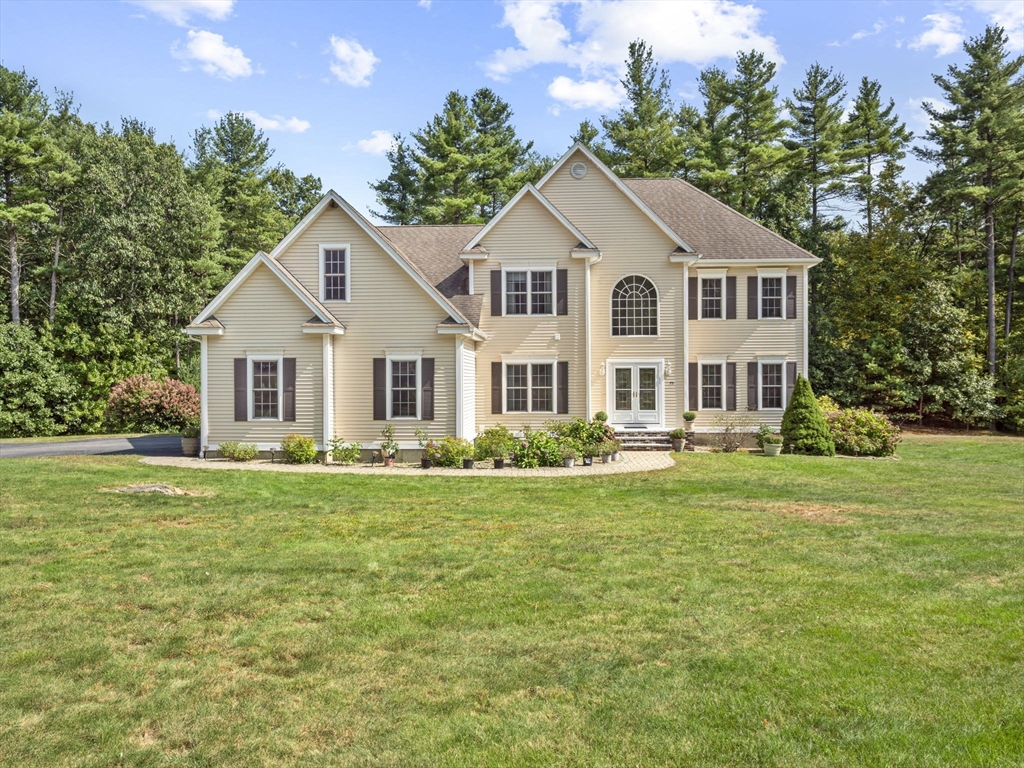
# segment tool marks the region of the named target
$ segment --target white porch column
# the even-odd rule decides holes
[[[805,265],[802,272],[803,329],[803,359],[801,367],[804,377],[809,379],[809,288],[808,284],[809,272],[809,266]]]
[[[689,360],[688,347],[689,319],[689,265],[684,262],[683,269],[683,324],[682,357],[681,363],[683,371],[682,379],[683,383],[681,398],[676,397],[681,406],[679,413],[680,420],[683,413],[689,410]]]
[[[324,451],[328,450],[330,441],[334,436],[334,391],[333,334],[322,334],[323,344],[322,351],[323,357],[323,382],[322,386],[323,394],[323,405],[322,410],[323,422],[322,426]]]
[[[591,321],[590,317],[591,301],[591,261],[588,257],[584,262],[585,274],[585,308],[584,312],[585,328],[585,355],[586,375],[585,379],[586,399],[586,413],[582,416],[589,421],[594,413],[592,399],[592,379],[593,375],[591,353]]]
[[[208,339],[206,335],[200,336],[201,354],[201,378],[200,385],[201,393],[200,444],[200,458],[205,458],[206,447],[209,441],[208,434],[209,413],[208,398]]]

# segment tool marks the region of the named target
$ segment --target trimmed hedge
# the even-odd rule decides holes
[[[825,395],[817,400],[824,413],[837,453],[853,456],[889,456],[893,455],[900,440],[900,430],[884,414],[861,408],[841,408]]]

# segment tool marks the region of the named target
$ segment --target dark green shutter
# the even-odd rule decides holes
[[[697,320],[699,316],[698,277],[688,277],[688,320]]]
[[[490,314],[493,316],[502,316],[502,273],[500,269],[491,270],[490,289]]]
[[[558,269],[556,272],[556,315],[568,315],[568,269]]]
[[[748,276],[747,281],[747,319],[758,319],[758,280],[757,276]]]
[[[285,357],[283,361],[283,400],[282,407],[283,421],[290,421],[294,422],[296,419],[296,358]]]
[[[387,420],[387,400],[386,391],[387,363],[386,358],[373,358],[373,420]]]
[[[797,280],[796,276],[786,276],[786,315],[787,319],[795,319],[797,315],[796,310],[796,300]]]
[[[499,360],[491,363],[491,414],[502,414],[502,364]]]
[[[568,361],[559,361],[557,364],[557,414],[569,414],[569,365]]]
[[[753,411],[758,410],[758,364],[755,360],[747,363],[747,379],[748,401],[747,406],[748,410]]]
[[[737,395],[736,391],[737,383],[737,376],[736,363],[728,362],[726,365],[726,410],[733,411],[737,410]]]
[[[698,363],[693,362],[688,364],[689,392],[689,411],[699,411],[699,368]]]
[[[421,358],[422,379],[421,390],[422,394],[421,413],[422,420],[434,420],[434,382],[435,358]]]
[[[726,319],[736,319],[737,315],[737,284],[735,276],[726,276]]]
[[[234,421],[248,421],[248,363],[247,358],[234,358]]]

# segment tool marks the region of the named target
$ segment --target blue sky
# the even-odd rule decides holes
[[[697,103],[695,77],[702,67],[713,64],[729,69],[736,50],[759,49],[778,62],[781,98],[798,85],[807,66],[817,61],[845,74],[852,93],[863,75],[880,80],[910,128],[919,134],[925,127],[920,101],[939,96],[931,75],[965,59],[959,44],[994,21],[1009,28],[1014,51],[1024,50],[1024,4],[1018,0],[962,0],[958,2],[604,2],[569,3],[513,2],[252,2],[224,0],[109,2],[0,2],[0,58],[8,68],[25,68],[44,88],[74,91],[85,119],[100,123],[131,115],[155,127],[159,138],[187,147],[191,131],[229,110],[247,112],[267,132],[279,160],[300,174],[313,173],[365,212],[374,206],[368,183],[388,173],[384,152],[393,134],[415,131],[437,112],[447,90],[467,92],[488,85],[513,105],[518,132],[544,154],[561,155],[580,120],[614,112],[621,96],[617,83],[628,42],[640,36],[653,45],[656,57],[669,70],[677,99]],[[908,160],[910,178],[921,179],[926,169]]]

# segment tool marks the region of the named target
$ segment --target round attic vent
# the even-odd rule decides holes
[[[585,177],[587,173],[587,166],[581,162],[572,163],[570,170],[571,175],[576,179],[581,179]]]

